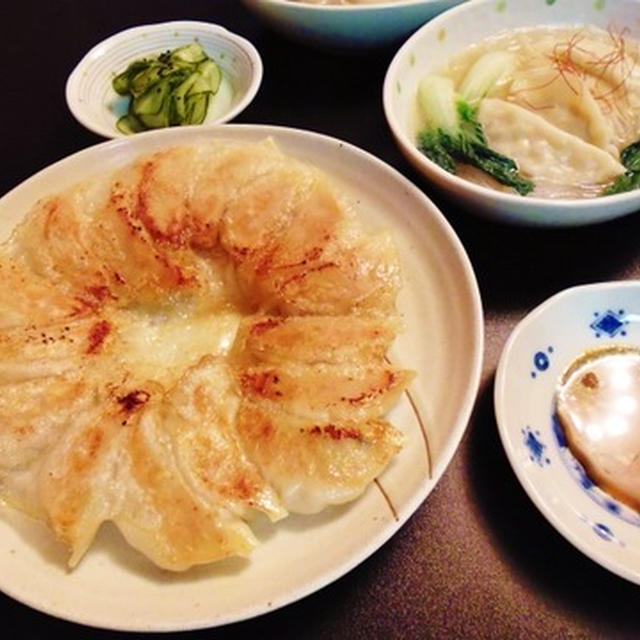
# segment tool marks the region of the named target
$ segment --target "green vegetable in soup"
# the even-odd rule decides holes
[[[621,151],[620,160],[627,170],[626,172],[617,177],[615,181],[602,192],[602,195],[613,195],[630,191],[640,188],[640,140],[631,144]]]
[[[456,174],[457,163],[465,163],[477,167],[501,183],[512,188],[522,195],[530,193],[534,187],[533,183],[520,175],[516,163],[511,159],[493,150],[489,147],[481,125],[476,118],[477,109],[456,92],[451,79],[431,74],[419,84],[418,99],[424,120],[424,126],[418,135],[418,147],[423,154],[449,172]]]
[[[113,89],[120,95],[131,97],[127,114],[121,117],[117,123],[118,129],[126,135],[149,129],[180,125],[202,124],[206,115],[211,97],[218,91],[222,78],[221,72],[217,64],[208,57],[199,43],[194,42],[187,45],[163,53],[134,61],[122,72],[115,76],[112,81]]]

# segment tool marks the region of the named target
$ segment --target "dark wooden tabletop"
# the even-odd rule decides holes
[[[236,122],[286,125],[325,133],[358,145],[392,165],[423,189],[443,211],[466,247],[477,274],[485,311],[485,360],[477,404],[458,452],[435,490],[400,531],[360,566],[319,592],[265,616],[219,628],[179,634],[170,637],[235,638],[256,637],[315,638],[631,638],[640,636],[640,592],[638,587],[606,571],[575,549],[542,517],[518,483],[500,443],[493,410],[493,377],[500,352],[512,328],[529,310],[557,291],[576,284],[637,277],[640,269],[640,215],[600,225],[573,229],[528,229],[489,223],[436,193],[408,165],[395,147],[384,118],[381,96],[383,76],[398,46],[355,55],[314,49],[286,39],[258,21],[238,0],[138,0],[134,2],[58,0],[51,2],[13,2],[4,10],[0,62],[2,89],[0,127],[1,151],[0,196],[40,169],[73,152],[102,141],[75,121],[65,105],[64,88],[67,76],[86,51],[102,39],[126,27],[172,19],[195,19],[218,23],[250,39],[261,53],[265,69],[263,83],[255,100]],[[91,629],[52,618],[0,594],[0,624],[6,638],[40,638],[56,633],[65,638],[114,638],[118,633]]]

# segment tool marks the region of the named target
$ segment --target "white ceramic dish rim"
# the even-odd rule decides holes
[[[379,524],[377,533],[355,553],[306,582],[290,593],[284,594],[273,602],[256,604],[251,608],[218,616],[214,619],[203,615],[189,624],[159,620],[153,624],[140,624],[130,620],[117,622],[105,614],[100,617],[86,615],[82,612],[47,608],[24,593],[14,591],[6,586],[12,581],[3,580],[2,588],[8,595],[28,605],[59,617],[92,626],[131,631],[161,631],[193,629],[216,626],[258,616],[295,601],[320,589],[351,570],[385,543],[408,519],[423,502],[438,482],[454,455],[462,438],[475,403],[482,367],[484,337],[481,299],[474,272],[462,244],[444,217],[424,194],[398,172],[374,156],[348,143],[320,134],[277,126],[232,124],[204,129],[200,127],[186,127],[179,129],[168,129],[142,133],[130,138],[109,140],[74,154],[37,173],[0,199],[0,210],[5,202],[18,202],[23,190],[32,188],[40,182],[49,171],[59,171],[68,163],[85,163],[98,154],[126,150],[128,145],[147,150],[147,140],[153,149],[154,140],[163,140],[163,145],[187,143],[190,139],[208,136],[231,137],[237,135],[242,139],[261,139],[268,136],[288,141],[292,144],[317,145],[321,148],[336,147],[352,156],[358,163],[372,167],[372,171],[381,171],[396,183],[398,190],[429,211],[430,230],[447,237],[458,270],[465,274],[470,316],[465,322],[469,327],[469,340],[474,347],[472,357],[464,366],[469,382],[459,400],[455,415],[431,475],[402,507],[395,524]]]
[[[562,214],[562,219],[557,220],[556,225],[584,224],[585,214],[591,214],[590,222],[598,222],[608,220],[606,215],[596,215],[602,208],[603,199],[558,198],[553,200],[529,196],[525,198],[514,194],[491,190],[459,178],[445,170],[421,154],[398,122],[392,104],[398,70],[403,60],[423,37],[425,32],[436,32],[461,13],[466,12],[472,4],[482,2],[488,5],[494,0],[474,0],[474,3],[466,2],[455,6],[440,14],[421,27],[407,39],[394,56],[386,73],[383,85],[383,106],[387,120],[393,135],[401,144],[403,152],[408,154],[414,164],[427,166],[447,188],[453,191],[460,189],[468,192],[468,198],[480,201],[487,200],[507,204],[511,208],[522,205],[540,208],[557,208]],[[606,196],[606,201],[617,205],[638,200],[638,191]],[[535,221],[522,220],[524,225]],[[549,225],[554,223],[545,221],[541,224]]]
[[[521,485],[536,507],[554,528],[577,549],[592,560],[611,572],[633,583],[640,584],[640,560],[634,571],[622,562],[613,560],[606,554],[590,543],[583,530],[573,525],[577,520],[564,520],[559,517],[528,474],[511,443],[506,407],[509,402],[506,392],[508,364],[523,332],[560,303],[572,297],[584,294],[596,294],[607,291],[618,290],[640,290],[640,282],[624,280],[578,285],[563,290],[553,295],[529,312],[515,327],[504,345],[496,371],[494,390],[494,407],[500,438],[510,464]],[[567,473],[567,482],[572,485],[576,482]],[[593,510],[598,511],[602,508],[594,504]],[[569,366],[572,362],[563,362],[564,367]]]
[[[65,87],[65,95],[67,104],[73,116],[84,126],[91,131],[107,138],[127,137],[116,129],[114,124],[113,129],[96,124],[77,103],[73,95],[73,91],[86,65],[103,54],[106,50],[117,47],[120,43],[146,33],[159,32],[169,32],[184,29],[196,29],[214,35],[219,35],[232,42],[245,52],[251,62],[252,76],[242,97],[231,109],[227,111],[213,123],[199,126],[215,126],[231,120],[245,109],[255,97],[261,85],[264,73],[264,68],[261,56],[251,41],[221,25],[201,21],[185,20],[175,20],[134,26],[115,33],[93,46],[80,60],[69,75]]]

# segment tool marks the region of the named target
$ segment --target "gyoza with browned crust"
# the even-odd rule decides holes
[[[394,303],[401,283],[398,260],[389,234],[367,235],[321,171],[285,155],[271,140],[255,143],[212,141],[152,153],[108,175],[102,175],[37,202],[0,250],[0,487],[5,501],[45,522],[70,551],[69,564],[74,567],[86,552],[102,522],[113,521],[128,542],[161,567],[178,571],[233,555],[247,556],[258,542],[249,523],[259,511],[275,522],[291,512],[312,512],[356,498],[383,471],[402,445],[402,434],[383,418],[409,383],[413,374],[390,365],[385,356],[400,327]]]

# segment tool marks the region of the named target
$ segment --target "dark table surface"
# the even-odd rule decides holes
[[[426,192],[442,210],[465,245],[477,275],[485,311],[485,359],[477,403],[461,446],[437,487],[404,527],[385,545],[355,569],[321,591],[265,616],[227,626],[171,636],[226,638],[246,637],[371,638],[628,638],[640,636],[640,592],[637,587],[610,573],[574,549],[538,512],[520,486],[501,447],[493,411],[493,377],[501,348],[514,325],[533,307],[561,289],[581,283],[637,277],[640,269],[640,216],[631,216],[602,225],[572,229],[526,229],[489,223],[438,195],[409,167],[396,148],[385,122],[381,101],[382,81],[397,46],[357,55],[316,50],[283,38],[262,24],[236,0],[138,0],[134,2],[61,0],[54,2],[13,2],[5,8],[0,60],[2,86],[0,196],[37,171],[75,151],[102,141],[73,120],[63,98],[66,76],[89,48],[109,35],[129,26],[172,19],[196,19],[218,23],[250,39],[262,54],[265,70],[263,84],[254,102],[235,121],[293,126],[329,134],[360,146],[398,169]],[[39,613],[0,594],[0,619],[5,637],[41,637],[57,633],[66,638],[111,638],[120,634],[83,627]]]

